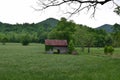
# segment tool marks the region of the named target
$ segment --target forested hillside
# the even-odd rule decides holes
[[[42,42],[40,43],[44,42],[44,39],[46,39],[48,32],[49,32],[55,27],[58,22],[58,20],[51,18],[48,19],[43,21],[42,22],[29,24],[28,23],[20,24],[13,24],[15,25],[0,22],[0,37],[3,38],[7,38],[7,41],[10,42],[20,42],[20,38],[23,36],[27,35],[29,38],[31,42]]]

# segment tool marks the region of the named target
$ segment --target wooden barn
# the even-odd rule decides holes
[[[68,45],[67,40],[45,40],[45,49],[47,53],[67,53],[68,51]]]

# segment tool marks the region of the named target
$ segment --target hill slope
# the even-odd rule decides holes
[[[5,23],[0,22],[0,40],[1,38],[1,37],[5,37],[9,38],[8,41],[11,42],[20,42],[20,37],[24,35],[28,34],[31,39],[29,39],[33,42],[42,42],[43,44],[44,40],[45,39],[47,38],[47,34],[54,28],[55,28],[56,24],[57,26],[58,20],[56,19],[50,18],[48,19],[47,19],[43,21],[42,22],[29,24],[30,23],[18,24],[13,24],[15,25],[11,24]]]
[[[48,26],[55,27],[56,26],[59,20],[53,18],[49,18],[39,23],[36,23],[44,26]]]
[[[112,27],[113,26],[109,24],[105,24],[95,29],[101,30],[100,29],[107,31],[105,32],[112,32],[113,31]]]
[[[17,32],[15,31],[19,32],[23,31],[23,30],[27,32],[30,31],[28,32],[32,31],[36,31],[41,30],[42,27],[42,30],[46,31],[47,29],[47,31],[52,29],[50,28],[53,28],[57,25],[58,21],[59,20],[52,18],[48,18],[50,19],[47,19],[41,22],[37,23],[30,24],[28,23],[20,24],[16,24],[14,25],[0,22],[0,32],[12,32],[10,31]]]

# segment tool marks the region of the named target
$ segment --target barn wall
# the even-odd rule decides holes
[[[66,47],[54,47],[53,50],[59,50],[61,54],[62,53],[67,53],[68,52],[68,48]]]

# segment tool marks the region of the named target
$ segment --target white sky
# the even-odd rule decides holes
[[[66,17],[67,19],[67,16],[60,11],[59,10],[58,8],[54,7],[44,11],[36,11],[32,8],[30,7],[32,6],[36,6],[36,1],[38,0],[0,0],[0,22],[15,24],[18,23],[34,23],[32,22],[36,23],[44,20],[51,17],[53,18],[60,19],[62,17]],[[108,3],[103,6],[99,5],[99,6],[96,12],[95,17],[96,18],[91,18],[89,13],[87,14],[86,12],[82,12],[78,15],[75,15],[70,18],[70,20],[75,20],[73,21],[79,24],[83,24],[94,28],[104,24],[112,24],[119,23],[120,25],[120,16],[116,15],[113,11],[113,10],[115,6],[111,3],[110,2]],[[116,0],[118,1],[119,4],[120,2],[120,0]]]

